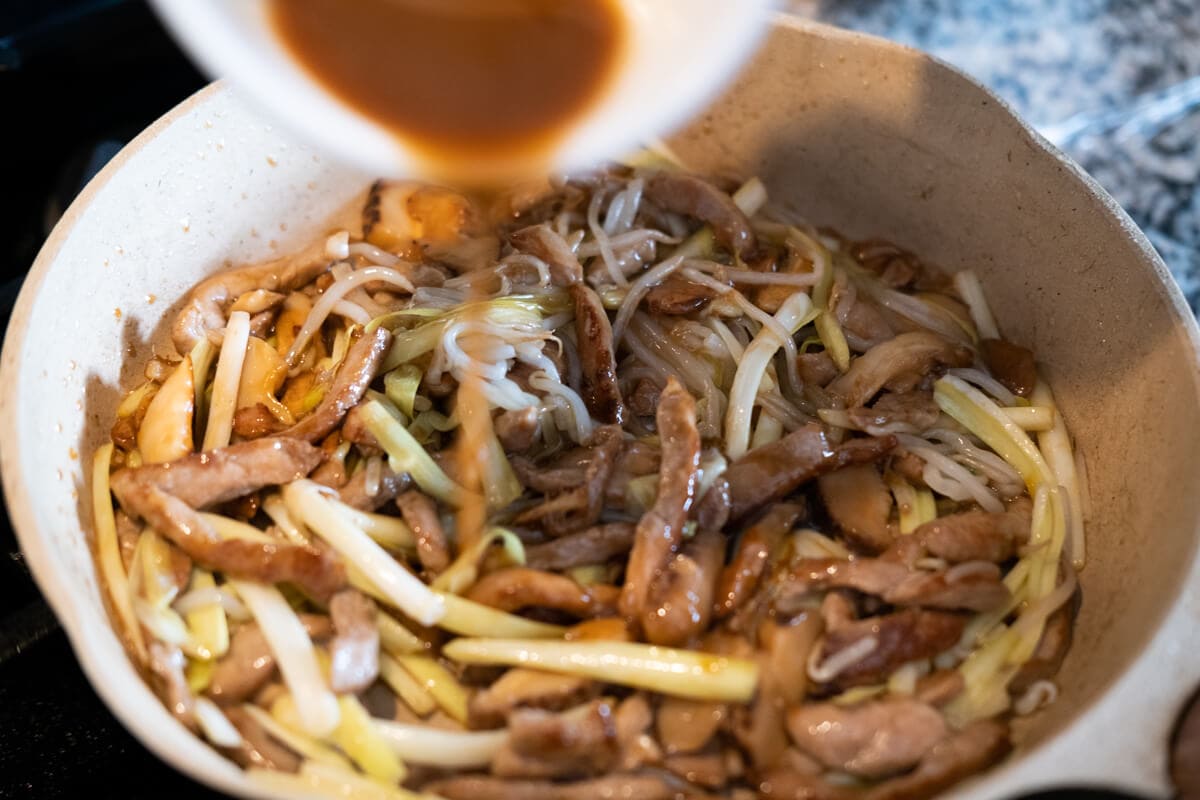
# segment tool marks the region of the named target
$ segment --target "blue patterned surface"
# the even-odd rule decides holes
[[[880,35],[927,51],[963,69],[993,89],[1093,175],[1118,200],[1145,231],[1172,270],[1194,310],[1200,310],[1200,0],[876,0],[793,0],[787,5],[798,13],[843,27]]]

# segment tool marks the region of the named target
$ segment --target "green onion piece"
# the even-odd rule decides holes
[[[520,666],[563,674],[577,675],[609,683],[660,692],[672,696],[714,701],[748,702],[756,692],[759,670],[757,663],[746,659],[635,643],[606,641],[556,641],[489,639],[456,639],[442,649],[445,656],[460,663]]]
[[[984,442],[1007,462],[1022,476],[1030,493],[1034,494],[1041,483],[1054,482],[1054,477],[1038,449],[1026,432],[1010,420],[1001,407],[977,389],[956,377],[947,375],[937,381],[934,386],[934,398],[940,408]]]

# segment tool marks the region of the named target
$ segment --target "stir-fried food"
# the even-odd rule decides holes
[[[1056,671],[1070,643],[1077,570],[1084,563],[1083,487],[1063,420],[1029,350],[1002,338],[973,273],[945,277],[900,248],[815,230],[770,206],[761,182],[716,183],[662,164],[614,167],[481,200],[413,183],[372,186],[358,230],[331,232],[298,254],[214,275],[192,290],[172,328],[180,359],[155,358],[119,407],[111,438],[93,460],[97,555],[114,618],[134,658],[173,715],[267,785],[338,796],[488,798],[727,797],[901,798],[930,796],[1006,755],[1010,720],[1054,700]]]

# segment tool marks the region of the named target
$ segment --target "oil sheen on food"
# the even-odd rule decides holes
[[[599,98],[615,70],[625,35],[624,16],[613,0],[298,0],[270,0],[270,14],[279,36],[298,61],[341,100],[392,131],[405,145],[438,163],[457,160],[529,161],[548,151],[579,116]]]

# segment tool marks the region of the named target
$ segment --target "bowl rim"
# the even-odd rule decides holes
[[[158,724],[140,717],[127,697],[106,679],[105,666],[89,645],[95,636],[115,636],[107,608],[102,613],[111,626],[97,632],[82,623],[84,597],[59,581],[56,561],[33,513],[27,481],[20,468],[18,421],[22,399],[15,376],[25,355],[29,319],[45,279],[77,224],[109,181],[151,141],[192,111],[232,90],[226,81],[214,81],[187,98],[146,127],[99,171],[68,207],[44,243],[25,278],[9,321],[0,360],[0,413],[0,440],[0,478],[13,527],[36,584],[60,621],[83,672],[103,702],[124,727],[161,760],[192,779],[234,795],[246,797],[284,797],[245,778],[244,773],[210,772],[161,737]],[[1200,362],[1200,327],[1166,266],[1145,235],[1100,184],[1019,116],[1011,105],[963,71],[928,53],[873,35],[855,32],[777,12],[771,22],[771,29],[789,28],[821,37],[863,45],[937,65],[992,99],[1039,148],[1078,179],[1081,190],[1099,203],[1139,252],[1155,278],[1156,289]],[[1135,670],[1144,666],[1153,647],[1160,649],[1166,632],[1180,622],[1178,612],[1187,602],[1188,587],[1186,583],[1162,615],[1140,652],[1112,676],[1106,689],[1078,711],[1072,720],[1016,759],[955,785],[954,792],[1030,789],[1049,785],[1053,776],[1045,772],[1023,770],[1035,753],[1044,752],[1074,733],[1092,710],[1117,692]],[[1165,776],[1152,775],[1148,766],[1142,775],[1128,775],[1129,787],[1162,792]],[[1193,542],[1188,575],[1200,576],[1200,546]],[[181,732],[193,735],[168,716]],[[1012,777],[1025,784],[1005,785]],[[212,750],[197,736],[196,745]],[[1195,380],[1200,381],[1200,372],[1192,365]]]

